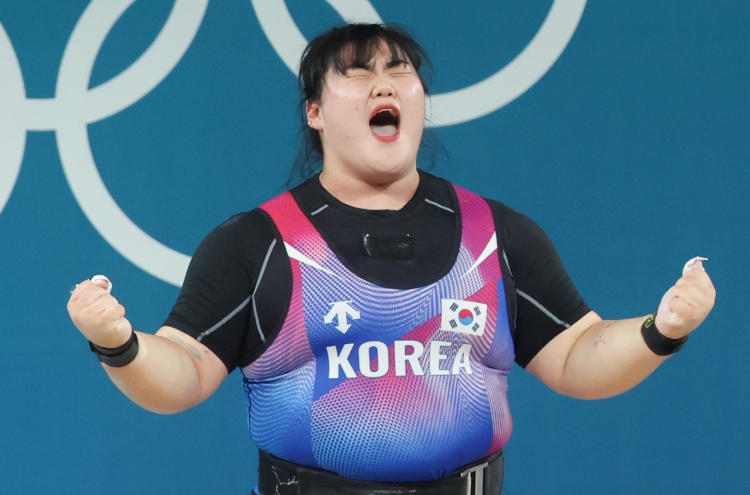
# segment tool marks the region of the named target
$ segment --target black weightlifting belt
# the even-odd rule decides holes
[[[357,481],[341,477],[332,472],[309,468],[284,461],[260,450],[259,459],[259,489],[261,495],[450,495],[500,495],[504,471],[502,450],[481,460],[458,469],[445,478],[436,481],[413,483],[394,483]]]

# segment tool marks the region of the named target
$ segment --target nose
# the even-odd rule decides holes
[[[377,97],[390,97],[395,95],[395,91],[390,78],[383,74],[378,77],[377,78],[373,87],[373,95]]]
[[[377,88],[376,92],[376,96],[393,96],[394,92],[391,86],[384,86],[380,88]]]

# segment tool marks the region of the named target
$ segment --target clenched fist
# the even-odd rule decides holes
[[[125,309],[110,293],[112,283],[104,276],[96,276],[91,279],[81,282],[72,293],[67,306],[68,311],[73,322],[85,337],[94,344],[106,348],[116,348],[126,343],[132,334],[132,327],[129,321],[124,317]]]
[[[697,257],[689,261],[685,266],[682,277],[664,295],[658,308],[655,323],[660,333],[671,339],[677,339],[687,335],[700,325],[710,312],[714,305],[716,291],[708,275],[703,267],[704,258]]]

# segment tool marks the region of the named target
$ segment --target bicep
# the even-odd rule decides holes
[[[544,231],[530,218],[496,202],[493,206],[498,220],[497,230],[501,232],[508,268],[508,275],[513,282],[505,289],[515,291],[515,319],[514,342],[517,363],[524,368],[543,348],[590,312],[568,274],[556,249]]]
[[[594,311],[590,311],[575,323],[548,342],[531,360],[525,369],[553,390],[563,393],[563,374],[569,356],[574,346],[585,332],[594,324],[603,319]]]
[[[201,401],[210,396],[219,386],[228,375],[228,370],[224,363],[214,352],[191,336],[175,328],[167,326],[163,326],[154,335],[174,342],[180,346],[190,358],[195,366],[196,374],[200,384],[201,396]]]
[[[192,259],[177,300],[163,326],[178,330],[199,340],[224,362],[227,372],[246,364],[264,348],[264,340],[276,323],[267,310],[259,311],[257,317],[252,316],[252,307],[265,308],[271,298],[272,303],[279,299],[278,287],[273,283],[278,272],[277,265],[285,263],[289,272],[287,292],[291,293],[291,271],[282,243],[277,240],[271,227],[259,209],[248,213],[236,215],[210,233],[199,246]],[[265,276],[260,280],[261,268],[265,268]],[[270,250],[275,254],[267,260]]]

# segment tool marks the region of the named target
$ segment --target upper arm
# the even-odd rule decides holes
[[[542,349],[590,312],[570,278],[553,244],[543,230],[530,218],[498,202],[489,201],[495,217],[497,231],[500,237],[503,250],[507,256],[508,270],[504,275],[505,287],[515,301],[515,308],[508,308],[512,316],[515,312],[513,338],[517,363],[525,368]]]
[[[571,351],[576,343],[589,327],[603,319],[596,313],[590,310],[588,313],[567,329],[556,336],[542,348],[526,366],[526,370],[536,377],[546,385],[557,392],[564,393],[562,384],[563,372]]]
[[[227,373],[250,362],[266,348],[279,317],[278,302],[291,295],[291,271],[282,243],[276,240],[274,232],[262,214],[257,210],[233,217],[210,233],[199,246],[190,263],[178,298],[164,325],[180,331],[199,341],[224,363]],[[266,258],[273,247],[273,256]],[[253,315],[253,307],[257,308],[257,315]]]
[[[197,376],[200,383],[201,393],[200,402],[209,397],[219,386],[228,375],[228,371],[222,360],[212,351],[207,347],[189,335],[177,329],[167,326],[163,326],[154,335],[174,342],[184,349],[194,364]]]

